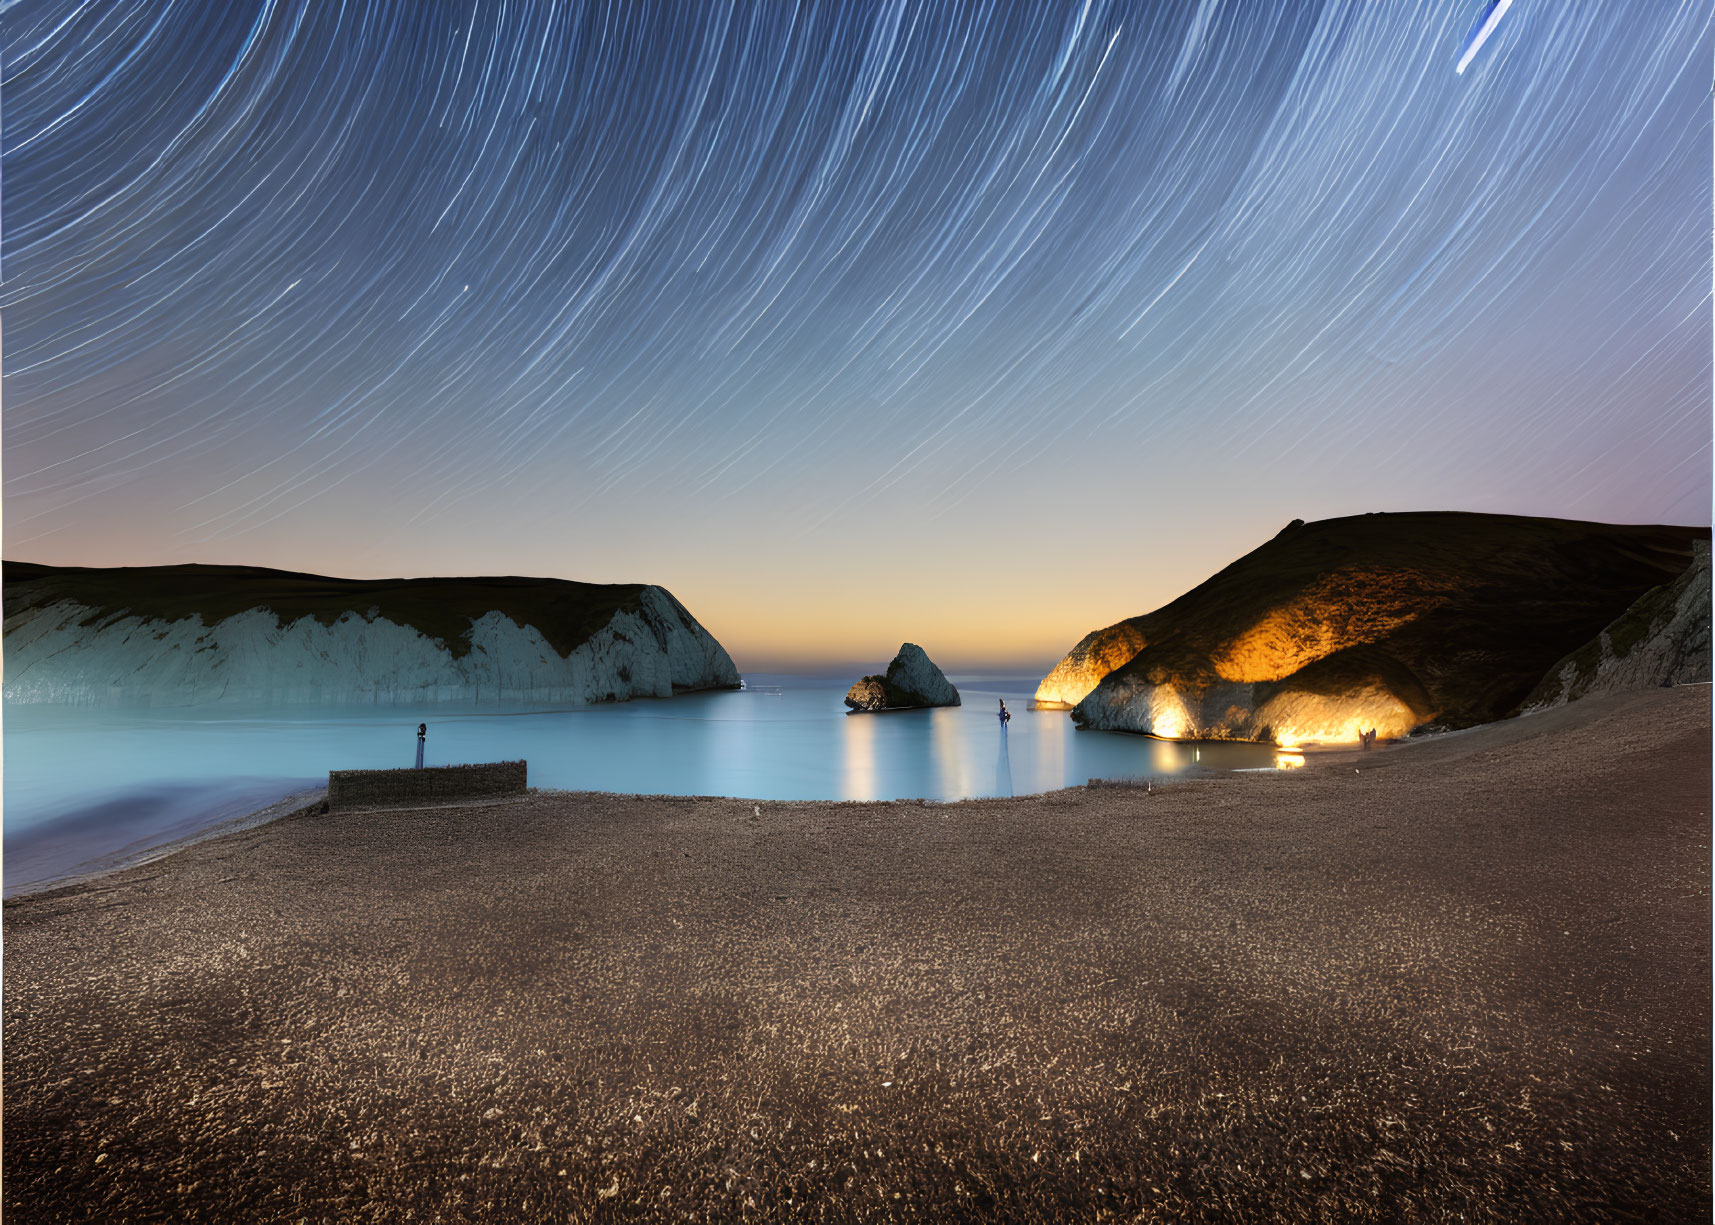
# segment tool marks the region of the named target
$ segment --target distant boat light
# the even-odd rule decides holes
[[[1466,68],[1479,51],[1510,7],[1513,0],[1491,0],[1490,6],[1484,17],[1480,19],[1473,34],[1468,37],[1466,46],[1456,68],[1456,72],[1462,75]]]

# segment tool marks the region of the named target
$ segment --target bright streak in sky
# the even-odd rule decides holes
[[[1710,504],[1709,81],[1715,9],[1707,0],[1561,0],[1527,5],[1488,0],[959,0],[811,5],[660,0],[0,0],[0,150],[4,156],[4,558],[64,565],[245,564],[352,577],[511,574],[667,585],[748,669],[875,665],[912,640],[946,669],[1004,663],[1038,675],[1091,628],[1161,606],[1296,519],[1386,510],[1456,509],[1649,523],[1706,522]],[[1449,81],[1445,65],[1488,40],[1507,61]]]
[[[1466,68],[1479,51],[1510,7],[1513,0],[1492,0],[1491,8],[1482,20],[1475,33],[1469,40],[1455,71],[1462,75]]]

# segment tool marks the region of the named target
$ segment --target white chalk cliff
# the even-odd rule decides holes
[[[205,581],[222,584],[219,613],[181,612],[189,597],[176,588],[169,598],[140,598],[130,607],[121,594],[127,574],[158,578],[162,571],[73,571],[8,565],[4,635],[4,699],[10,703],[201,705],[213,703],[268,704],[416,703],[426,701],[596,703],[739,685],[739,675],[728,653],[669,592],[657,586],[601,587],[544,580],[394,580],[394,587],[321,579],[308,597],[310,576],[278,576],[278,581],[251,606],[232,591],[234,568],[177,567],[174,578],[195,587],[198,570],[226,571]],[[388,611],[388,592],[405,587],[416,604],[440,616],[440,636]],[[98,596],[78,594],[90,574],[111,580]],[[506,608],[508,589],[525,592],[525,611]],[[551,592],[553,623],[543,613],[544,590]]]

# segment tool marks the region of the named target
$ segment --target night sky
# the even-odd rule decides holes
[[[1454,69],[1484,2],[1210,0],[1141,4],[633,4],[14,0],[0,5],[3,59],[4,556],[60,564],[246,563],[353,576],[515,573],[668,585],[750,670],[840,659],[882,663],[908,638],[946,665],[1049,663],[1087,630],[1164,603],[1294,519],[1407,508],[1707,524],[1711,502],[1711,14],[1706,0],[1516,0],[1462,75]]]

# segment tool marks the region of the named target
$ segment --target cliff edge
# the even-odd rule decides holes
[[[66,568],[7,562],[4,566],[4,699],[9,702],[181,705],[391,703],[438,701],[593,703],[739,685],[739,675],[728,653],[666,589],[646,584],[604,585],[516,577],[352,580],[245,567],[199,565],[102,569]]]
[[[1694,561],[1679,578],[1646,592],[1593,639],[1552,666],[1542,681],[1521,705],[1521,712],[1545,709],[1596,694],[1711,681],[1711,566],[1709,541],[1697,541]]]

